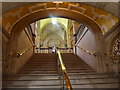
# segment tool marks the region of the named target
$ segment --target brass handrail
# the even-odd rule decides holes
[[[31,49],[31,47],[27,49],[22,52],[18,52],[17,51],[16,56],[19,57],[26,53],[27,52]]]
[[[7,59],[9,57],[15,57],[13,56],[17,57],[15,56],[20,57],[21,56],[29,50],[31,49],[31,47],[29,48],[28,49],[23,51],[24,52],[19,52],[15,53],[15,51],[11,51],[7,56],[6,55],[4,59]]]
[[[91,55],[96,56],[94,57],[98,56],[96,54],[96,52],[92,52],[83,48],[79,46],[77,46],[77,47]]]
[[[72,87],[72,86],[68,77],[68,76],[65,65],[64,64],[59,50],[56,49],[56,52],[58,56],[58,60],[60,64],[63,75],[63,78],[66,82],[66,86],[68,90],[73,90]]]

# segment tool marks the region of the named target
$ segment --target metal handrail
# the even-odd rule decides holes
[[[63,80],[63,87],[62,87],[64,90],[64,81],[65,79],[67,89],[69,90],[73,90],[72,87],[72,86],[68,77],[68,75],[66,69],[66,68],[63,62],[62,57],[59,50],[56,49],[56,52],[58,56],[58,64],[60,65],[57,65],[61,67],[61,68]],[[59,68],[59,67],[58,66],[58,68]]]
[[[94,57],[98,56],[96,54],[96,52],[92,52],[83,48],[79,46],[77,46],[77,47],[91,55],[96,56]]]
[[[31,47],[29,48],[28,49],[23,51],[24,52],[19,53],[19,52],[16,53],[15,51],[11,51],[7,56],[6,55],[3,61],[5,61],[7,58],[12,57],[17,57],[15,56],[19,57],[26,53],[27,51],[31,49]]]
[[[18,52],[17,51],[16,56],[19,57],[26,53],[27,52],[31,49],[31,47],[27,49],[22,52]]]

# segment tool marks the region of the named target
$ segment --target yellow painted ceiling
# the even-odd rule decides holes
[[[60,18],[54,17],[56,19],[57,23],[60,23],[64,25],[67,30],[68,28],[68,19],[64,18]],[[40,28],[43,28],[46,24],[51,23],[52,23],[52,17],[50,18],[40,20]]]

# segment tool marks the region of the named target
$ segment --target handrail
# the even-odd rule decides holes
[[[92,52],[83,48],[79,46],[77,46],[77,47],[91,55],[96,56],[94,57],[98,56],[96,54],[96,52]]]
[[[6,55],[4,59],[7,59],[7,57],[15,56],[20,57],[21,56],[29,50],[31,49],[31,47],[29,48],[28,49],[23,51],[24,52],[18,53],[20,52],[15,53],[15,51],[11,51],[7,56]]]
[[[62,70],[62,71],[66,72],[66,69],[62,60],[62,58],[60,53],[57,49],[58,58],[59,56],[60,63]]]
[[[56,52],[58,56],[58,60],[61,67],[61,69],[63,74],[63,78],[66,81],[66,86],[68,90],[74,90],[72,89],[72,86],[69,79],[69,80],[65,65],[64,64],[62,59],[62,57],[59,50],[56,49]],[[64,85],[63,85],[63,88],[64,88]],[[59,65],[58,66],[59,66]],[[64,82],[64,81],[63,81]],[[64,84],[64,83],[63,83]]]
[[[27,52],[31,49],[31,47],[27,49],[22,52],[17,52],[16,56],[19,57],[26,53]]]

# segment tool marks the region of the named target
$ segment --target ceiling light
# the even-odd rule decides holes
[[[52,23],[54,24],[58,23],[57,22],[56,18],[52,18]]]

